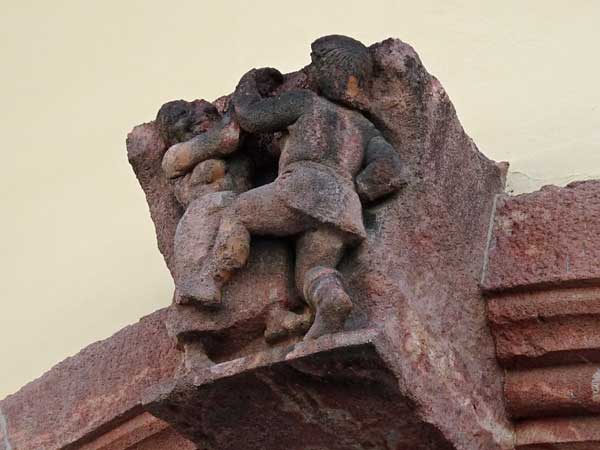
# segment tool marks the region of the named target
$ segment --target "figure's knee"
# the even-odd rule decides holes
[[[251,234],[285,237],[302,232],[314,224],[311,219],[289,207],[278,195],[275,185],[271,183],[240,194],[232,206],[231,214],[248,229]]]

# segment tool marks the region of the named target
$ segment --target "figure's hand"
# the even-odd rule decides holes
[[[188,172],[193,157],[193,153],[191,148],[190,141],[185,141],[187,142],[178,143],[171,146],[163,156],[162,165],[163,170],[167,178],[176,178],[181,176]]]
[[[371,164],[358,174],[355,180],[356,190],[362,202],[373,202],[387,195],[397,191],[406,183],[404,176],[398,169],[399,165],[395,166],[387,160],[381,160]]]
[[[170,147],[163,157],[162,165],[165,175],[169,178],[178,178],[190,172],[190,181],[194,184],[209,184],[219,179],[224,177],[226,170],[225,162],[220,159],[211,158],[200,162],[193,166],[193,149],[190,141],[176,144]]]
[[[190,183],[193,185],[205,185],[213,183],[223,178],[226,173],[226,164],[224,160],[218,159],[209,159],[198,164],[191,173],[190,178]]]
[[[209,159],[196,165],[192,171],[184,176],[177,178],[173,180],[174,192],[176,197],[180,204],[186,208],[194,200],[202,197],[207,194],[221,191],[230,190],[228,181],[232,178],[227,175],[227,164],[224,160],[218,159]]]
[[[238,148],[240,137],[240,129],[238,123],[229,115],[225,115],[217,125],[187,141],[175,144],[168,149],[163,158],[162,167],[166,177],[170,179],[180,177],[193,170],[198,164],[216,157],[223,157],[232,153]]]

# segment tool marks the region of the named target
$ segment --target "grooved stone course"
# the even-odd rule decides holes
[[[600,191],[600,181],[575,182],[563,188],[548,186],[537,192],[511,197],[502,195],[497,202],[483,286],[488,296],[488,317],[495,340],[498,362],[508,369],[504,386],[507,409],[516,424],[517,448],[525,450],[551,449],[566,450],[588,450],[600,448]]]

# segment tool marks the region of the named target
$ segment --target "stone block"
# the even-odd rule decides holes
[[[142,394],[153,385],[172,379],[181,359],[174,342],[167,334],[165,326],[166,310],[162,310],[141,319],[139,323],[126,327],[108,339],[90,345],[74,356],[63,361],[42,376],[0,402],[1,419],[6,424],[3,450],[52,450],[80,444],[101,434],[115,426],[142,412],[141,405]]]
[[[600,283],[600,208],[600,181],[573,182],[564,188],[546,186],[537,192],[513,197],[501,196],[497,201],[491,240],[488,249],[488,259],[483,279],[483,288],[488,291],[498,291],[510,289],[561,286],[577,286]]]

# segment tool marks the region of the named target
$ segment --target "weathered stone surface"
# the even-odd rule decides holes
[[[184,438],[174,430],[172,428],[167,428],[162,432],[142,441],[129,449],[131,450],[197,450],[197,447],[190,441]]]
[[[488,313],[491,327],[495,338],[498,360],[504,367],[511,368],[518,367],[522,368],[574,364],[582,362],[600,362],[600,289],[591,287],[574,288],[501,294],[490,299],[488,303]]]
[[[215,311],[198,308],[193,305],[177,304],[170,307],[167,322],[167,327],[171,336],[184,340],[188,338],[198,338],[202,340],[210,357],[216,361],[223,361],[254,352],[266,349],[267,345],[263,335],[271,314],[279,310],[287,310],[298,302],[292,281],[292,268],[290,264],[290,250],[280,242],[264,239],[253,242],[249,264],[225,286],[222,307]]]
[[[299,343],[291,347],[275,349],[189,373],[174,384],[166,385],[150,399],[147,408],[154,414],[166,419],[203,449],[235,450],[240,449],[298,450],[317,449],[346,450],[350,448],[408,448],[416,450],[449,449],[454,448],[436,428],[421,421],[413,412],[415,406],[411,398],[402,392],[397,380],[379,351],[383,336],[375,330],[362,330],[357,332],[341,333]]]
[[[487,268],[483,280],[483,286],[487,291],[513,289],[523,287],[541,287],[555,285],[600,284],[600,215],[600,181],[575,182],[564,188],[548,186],[537,192],[513,197],[503,196],[498,199],[488,256]]]
[[[492,226],[482,285],[488,297],[488,316],[496,344],[498,360],[507,370],[505,388],[507,408],[511,416],[518,419],[516,433],[518,449],[556,449],[573,450],[599,448],[598,417],[574,417],[599,413],[600,389],[600,266],[597,259],[600,254],[600,180],[570,184],[564,188],[549,186],[537,192],[511,197],[499,196]]]
[[[600,416],[594,417],[583,417],[561,418],[545,419],[524,421],[517,424],[517,435],[516,450],[594,450],[600,447]]]
[[[135,127],[129,134],[127,138],[127,151],[129,161],[146,196],[152,219],[155,225],[158,247],[164,257],[170,272],[174,273],[173,249],[175,232],[179,221],[184,212],[183,208],[178,202],[172,187],[167,178],[163,176],[162,167],[162,160],[168,146],[163,140],[156,124],[152,122]]]
[[[595,414],[600,413],[600,365],[588,364],[569,365],[570,366],[508,371],[506,379],[505,389],[507,408],[513,418],[526,418],[548,416],[563,416]]]
[[[148,403],[150,409],[200,445],[210,448],[290,448],[347,449],[356,444],[378,448],[397,448],[402,443],[411,448],[485,450],[512,448],[513,431],[505,416],[502,395],[502,374],[497,365],[491,336],[486,326],[485,305],[478,286],[494,196],[502,190],[502,173],[495,163],[485,158],[462,129],[451,103],[438,81],[427,73],[413,49],[398,40],[388,40],[370,47],[376,71],[360,107],[397,151],[405,165],[406,186],[401,193],[387,197],[382,203],[370,206],[363,211],[367,238],[338,265],[355,306],[343,333],[323,337],[312,343],[287,343],[208,368],[190,370]],[[377,349],[356,359],[350,330],[378,330]],[[279,93],[299,86],[311,88],[310,69],[286,76]],[[310,378],[293,361],[298,358],[309,362]],[[319,415],[317,404],[338,412]],[[387,394],[397,404],[395,410],[385,398]],[[315,371],[321,361],[327,371]],[[302,357],[294,353],[294,349],[302,348]],[[361,374],[374,381],[366,384]],[[314,440],[301,447],[306,438]],[[386,427],[398,433],[385,432]]]
[[[110,338],[88,346],[76,355],[60,363],[44,375],[0,402],[0,410],[7,425],[7,435],[3,438],[10,446],[2,450],[53,450],[92,438],[131,416],[139,413],[142,393],[155,384],[171,379],[182,358],[167,334],[164,324],[167,310],[161,310],[142,319],[139,323],[126,327]]]
[[[69,446],[81,450],[195,450],[196,446],[175,432],[167,423],[156,418],[148,413],[144,412],[107,432],[92,441],[80,446]]]
[[[497,369],[491,337],[485,323],[485,306],[478,288],[478,283],[493,197],[502,190],[501,174],[497,166],[483,156],[461,127],[449,98],[437,80],[426,72],[413,48],[396,40],[388,40],[371,47],[378,70],[366,106],[369,116],[400,154],[407,167],[408,183],[401,193],[386,203],[367,212],[367,239],[342,271],[346,273],[359,307],[353,319],[357,325],[366,319],[373,324],[396,321],[403,333],[394,338],[395,357],[403,372],[403,381],[415,400],[420,415],[440,429],[456,448],[473,449],[511,448],[512,433],[505,418],[501,396],[502,373]]]

